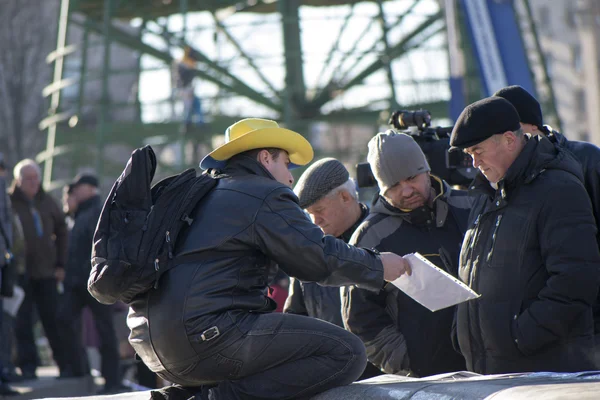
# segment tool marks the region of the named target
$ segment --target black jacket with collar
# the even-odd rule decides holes
[[[343,328],[344,327],[342,319],[340,289],[336,287],[326,287],[314,282],[302,282],[298,279],[292,278],[290,282],[290,291],[284,307],[284,312],[293,314],[304,315],[327,321]],[[338,238],[348,243],[352,235],[358,227],[368,215],[369,211],[368,207],[360,202],[361,214],[357,221]]]
[[[64,284],[65,286],[86,289],[91,267],[91,262],[90,257],[92,250],[93,240],[94,234],[102,208],[102,199],[98,194],[79,204],[74,217],[73,227],[70,231]]]
[[[194,221],[177,247],[177,255],[199,259],[178,265],[166,272],[157,288],[133,302],[128,318],[131,344],[151,370],[157,372],[165,369],[186,367],[198,360],[210,357],[229,345],[250,330],[247,314],[274,310],[274,302],[267,295],[268,274],[273,261],[287,274],[305,281],[315,281],[325,285],[340,286],[355,283],[367,289],[377,290],[383,285],[383,268],[380,259],[371,252],[353,247],[331,236],[324,236],[320,228],[312,223],[298,204],[298,199],[291,189],[278,182],[254,159],[241,155],[229,161],[216,187],[201,201],[194,214]],[[209,341],[202,341],[203,331],[216,326],[221,334]]]
[[[590,198],[597,228],[600,227],[600,148],[591,143],[579,141],[567,140],[564,135],[553,130],[548,126],[543,126],[548,139],[570,152],[582,167],[583,179],[583,183]],[[600,336],[600,292],[594,306],[595,333]],[[600,248],[600,229],[598,229],[596,238]]]
[[[581,165],[583,177],[583,183],[588,194],[591,200],[594,215],[597,227],[600,226],[600,148],[591,143],[579,141],[569,140],[562,134],[553,130],[549,127],[545,127],[548,129],[547,139],[570,152],[579,164]],[[597,234],[597,240],[600,246],[600,230]]]
[[[592,356],[593,342],[593,319],[591,306],[597,295],[600,275],[600,257],[596,240],[596,230],[589,198],[581,182],[581,168],[571,155],[541,135],[529,140],[495,190],[483,176],[479,175],[470,189],[478,196],[471,213],[469,228],[462,246],[459,275],[462,280],[480,294],[481,298],[459,305],[457,313],[458,341],[469,370],[485,374],[536,371],[578,371],[596,369]]]
[[[453,349],[450,336],[455,307],[432,312],[389,283],[377,293],[369,292],[353,286],[343,289],[342,309],[345,326],[365,343],[369,361],[387,373],[402,374],[410,371],[412,375],[425,376],[465,369],[464,358]],[[387,251],[402,255],[419,252],[436,265],[457,277],[458,257],[471,202],[465,191],[452,190],[447,184],[432,177],[432,183],[437,195],[432,208],[425,206],[410,212],[403,212],[389,205],[380,197],[372,209],[369,216],[357,230],[350,243],[362,247],[375,248],[380,251]]]

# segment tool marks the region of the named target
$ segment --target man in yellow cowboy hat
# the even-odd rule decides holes
[[[300,315],[272,313],[276,306],[268,296],[268,281],[272,266],[276,263],[289,275],[304,281],[315,281],[329,286],[355,285],[378,292],[384,284],[411,270],[403,258],[391,253],[376,253],[348,245],[332,236],[326,236],[304,213],[290,187],[294,181],[288,168],[309,163],[313,157],[312,146],[301,135],[278,126],[274,121],[253,118],[236,122],[226,131],[226,143],[206,156],[200,164],[203,169],[215,168],[218,185],[201,201],[193,216],[193,223],[176,248],[177,256],[190,260],[165,273],[160,286],[145,299],[147,307],[136,305],[135,309],[145,311],[129,316],[130,340],[146,364],[166,380],[182,386],[162,389],[166,398],[169,391],[210,392],[213,399],[264,399],[307,398],[330,388],[351,383],[361,375],[367,362],[363,343],[356,336],[332,324]]]

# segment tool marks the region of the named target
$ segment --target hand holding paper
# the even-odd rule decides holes
[[[383,266],[384,272],[384,280],[391,282],[397,279],[404,274],[411,275],[411,268],[410,264],[408,260],[394,253],[386,252],[380,253],[380,255]]]
[[[409,263],[413,273],[409,276],[402,276],[391,282],[393,284],[416,301],[432,311],[443,309],[481,296],[475,292],[461,281],[436,266],[418,253],[414,253],[403,256]]]

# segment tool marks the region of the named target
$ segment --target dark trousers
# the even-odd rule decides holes
[[[2,368],[2,373],[14,373],[13,354],[13,350],[15,334],[14,330],[15,318],[9,314],[2,311],[2,320],[0,338],[0,360]]]
[[[65,341],[69,346],[66,353],[70,355],[70,364],[75,375],[80,376],[90,373],[86,358],[80,355],[85,352],[81,330],[81,318],[83,307],[88,306],[93,315],[96,328],[100,339],[101,371],[106,387],[113,387],[119,384],[119,353],[113,318],[113,312],[111,307],[97,302],[88,292],[86,287],[70,287],[66,286],[59,314],[59,320],[64,326],[64,332]]]
[[[249,314],[242,323],[252,323],[252,327],[248,333],[218,354],[183,369],[174,376],[168,372],[158,373],[168,380],[187,386],[196,386],[193,381],[217,385],[211,390],[211,394],[216,400],[257,399],[304,399],[335,387],[350,384],[360,376],[364,369],[367,361],[365,348],[360,339],[351,333],[327,322],[298,315],[273,313],[271,314]]]
[[[59,297],[57,289],[57,283],[54,278],[42,279],[28,279],[22,276],[18,279],[25,292],[25,296],[22,304],[18,311],[15,326],[18,353],[17,364],[23,371],[34,372],[39,365],[40,361],[34,337],[34,307],[36,307],[46,336],[51,347],[54,359],[61,371],[65,369],[66,365],[62,348],[57,315]]]

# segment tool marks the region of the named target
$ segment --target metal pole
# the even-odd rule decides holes
[[[387,24],[385,18],[385,14],[382,0],[378,0],[379,13],[379,17],[381,25],[382,31],[382,37],[381,39],[384,45],[385,53],[382,59],[390,86],[390,106],[393,110],[398,108],[395,86],[391,65],[392,63],[392,58],[390,52],[390,46],[388,40],[388,29]]]
[[[556,129],[561,131],[561,123],[557,108],[555,95],[543,52],[539,39],[529,0],[523,0],[528,22],[529,23],[534,40],[536,51],[540,59],[544,77],[544,81],[548,88],[549,94],[548,102],[556,119],[557,124]]]
[[[186,37],[187,35],[187,18],[188,4],[188,0],[180,0],[180,10],[182,17],[182,39],[183,43],[187,43]],[[181,169],[185,168],[185,150],[186,134],[186,129],[180,129],[180,151],[179,160]],[[192,94],[194,97],[195,95],[193,92]],[[194,89],[192,85],[192,90]],[[191,106],[193,109],[193,104]]]
[[[301,4],[301,0],[285,0],[277,3],[282,20],[282,27],[286,73],[285,77],[284,104],[284,121],[288,127],[293,128],[298,116],[302,111],[306,103],[306,88],[303,73],[303,58],[300,33],[300,16],[299,9]]]
[[[56,137],[57,124],[54,123],[49,126],[48,131],[46,151],[46,159],[44,165],[43,185],[48,188],[52,180],[52,175],[54,152]],[[57,43],[57,51],[61,51],[65,47],[67,34],[70,0],[61,0],[58,28]],[[53,82],[56,83],[62,79],[64,60],[64,56],[58,55],[55,64]],[[57,114],[60,101],[60,90],[55,90],[51,96],[49,116]]]
[[[109,72],[111,63],[110,58],[111,36],[110,32],[111,24],[112,0],[104,0],[103,32],[104,38],[104,55],[102,71],[102,83],[101,106],[99,123],[97,128],[96,137],[97,146],[96,165],[96,172],[98,175],[99,179],[102,179],[103,169],[104,135],[108,119],[109,103]]]
[[[79,75],[79,79],[77,111],[77,117],[81,119],[82,108],[85,101],[85,85],[86,81],[85,76],[87,68],[88,49],[89,41],[89,29],[86,27],[84,27],[83,34],[81,49],[81,61]]]

